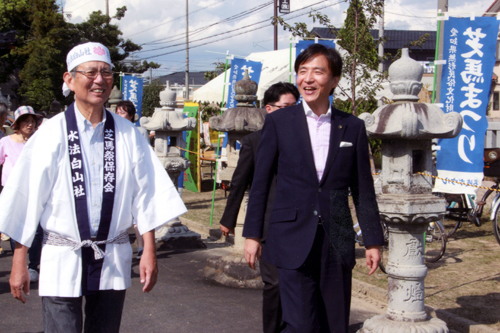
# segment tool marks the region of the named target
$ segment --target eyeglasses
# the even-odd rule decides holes
[[[279,109],[287,107],[292,105],[294,104],[279,105],[271,104],[267,104],[273,107],[275,107]]]
[[[108,79],[113,78],[113,72],[108,70],[103,70],[99,71],[95,70],[89,70],[85,71],[76,71],[74,72],[80,73],[84,75],[88,78],[93,80],[96,79],[99,74],[100,73],[103,79]]]

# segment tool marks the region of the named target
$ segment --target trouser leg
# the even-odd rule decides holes
[[[34,239],[31,246],[28,251],[29,261],[28,267],[37,271],[39,271],[39,267],[41,254],[43,235],[43,230],[39,224],[36,233]]]
[[[42,307],[44,331],[46,333],[81,333],[82,329],[82,297],[76,297],[72,298],[68,297],[42,297]]]
[[[91,295],[85,297],[85,318],[84,333],[117,333],[119,332],[126,291],[124,290],[102,290]]]
[[[263,317],[263,333],[273,333],[281,331],[282,316],[282,312],[279,288],[278,270],[276,266],[266,261],[261,259],[260,264],[260,268],[262,280],[264,282],[263,297],[263,305],[262,309]]]
[[[280,293],[283,310],[283,320],[286,326],[285,332],[307,333],[312,332],[327,332],[344,333],[348,332],[351,284],[351,272],[343,267],[337,254],[329,252],[329,243],[322,226],[319,226],[313,246],[306,260],[302,266],[294,270],[278,268]]]

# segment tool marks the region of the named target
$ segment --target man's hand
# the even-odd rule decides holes
[[[143,254],[140,260],[139,268],[140,272],[140,282],[144,284],[143,291],[145,293],[150,292],[154,287],[156,283],[157,279],[158,270],[156,256],[156,248],[154,236],[154,230],[152,230],[143,234],[144,246]]]
[[[221,224],[220,227],[220,229],[222,233],[222,235],[226,236],[226,237],[230,235],[231,234],[235,235],[234,234],[234,228],[228,228]]]
[[[255,264],[256,260],[260,260],[262,248],[261,243],[259,238],[247,238],[245,241],[244,249],[244,253],[245,259],[251,268],[255,270]]]
[[[366,248],[366,263],[367,265],[370,269],[369,275],[373,274],[378,267],[381,257],[381,253],[380,246],[371,246]]]
[[[27,302],[24,295],[29,296],[30,286],[30,280],[29,275],[28,268],[26,264],[27,254],[28,248],[16,242],[11,273],[9,281],[11,289],[11,293],[13,297],[19,300],[23,303]]]

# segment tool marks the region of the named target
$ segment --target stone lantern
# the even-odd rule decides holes
[[[109,109],[111,112],[116,113],[117,104],[121,101],[123,100],[123,96],[122,92],[118,89],[116,85],[115,85],[112,90],[109,97],[108,102],[110,105]]]
[[[265,109],[255,108],[254,103],[257,99],[256,95],[258,88],[257,83],[249,78],[248,70],[245,70],[244,78],[235,84],[235,100],[238,102],[236,108],[232,108],[228,109],[220,116],[210,118],[210,128],[222,132],[228,132],[227,157],[227,166],[220,174],[220,179],[224,181],[231,181],[235,169],[239,158],[239,152],[236,148],[236,142],[240,140],[247,135],[262,128],[267,113]],[[243,225],[246,214],[246,208],[248,201],[248,192],[246,192],[241,205],[237,220],[237,224],[235,228],[235,236],[234,249],[238,251],[243,251],[244,240],[242,236]]]
[[[433,138],[452,138],[458,135],[462,126],[462,117],[455,112],[445,114],[440,108],[432,104],[418,103],[418,94],[421,90],[423,70],[421,65],[409,57],[407,49],[403,49],[402,57],[389,67],[390,87],[394,95],[394,103],[379,107],[373,114],[364,113],[359,117],[364,120],[369,138],[382,139],[382,193],[377,197],[381,218],[389,229],[389,261],[386,268],[388,276],[388,308],[386,314],[373,317],[365,322],[359,332],[449,332],[445,322],[437,318],[429,318],[424,309],[424,281],[427,274],[427,268],[424,262],[424,234],[430,221],[440,220],[445,214],[445,201],[432,195],[432,178],[419,173],[433,174],[431,143]]]
[[[61,112],[62,110],[61,105],[62,104],[55,99],[50,103],[50,107],[49,112],[52,114],[57,114]]]
[[[236,108],[232,108],[225,110],[221,116],[211,117],[209,121],[211,128],[217,131],[228,133],[227,156],[227,166],[220,174],[221,180],[230,181],[236,167],[240,152],[236,150],[236,141],[240,140],[247,135],[262,128],[266,113],[265,109],[255,108],[254,103],[257,99],[256,95],[258,88],[257,83],[249,78],[248,70],[245,70],[244,78],[235,84],[235,100],[238,102]]]
[[[186,143],[183,139],[183,131],[192,130],[196,127],[197,122],[196,118],[184,118],[182,111],[174,110],[176,93],[167,88],[160,93],[160,100],[161,108],[156,108],[152,117],[142,117],[140,121],[142,127],[150,131],[155,131],[155,152],[176,187],[178,186],[178,178],[182,172],[186,170],[190,165],[190,161],[182,156],[182,149],[186,149]],[[171,221],[165,226],[157,230],[156,237],[166,242],[180,240],[184,241],[189,240],[199,240],[201,236],[191,231],[179,221],[179,218]]]

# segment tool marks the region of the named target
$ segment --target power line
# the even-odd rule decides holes
[[[197,29],[191,32],[190,36],[214,26],[222,23],[229,22],[242,18],[260,10],[272,4],[274,1],[269,1],[265,3],[244,11],[226,18],[222,20]],[[184,33],[180,33],[175,35],[145,43],[141,44],[141,46],[147,45],[154,44],[160,41],[167,39],[178,37],[184,38]],[[174,39],[170,41],[177,40]]]
[[[196,40],[199,41],[212,38],[220,35],[229,33],[253,26],[264,22],[268,22],[268,19],[243,27],[214,35]],[[144,60],[175,53],[185,51],[185,48],[177,50],[156,55],[151,56],[140,59]],[[267,23],[266,25],[250,30],[246,31],[224,38],[227,39],[258,30],[268,27]],[[188,47],[190,49],[200,47],[205,45],[223,40],[223,39],[219,39],[215,41],[211,41],[204,43]],[[323,0],[311,5],[301,8],[293,12],[295,13],[304,9],[329,0]],[[302,13],[295,16],[289,17],[289,19],[292,19],[306,14],[307,13]],[[172,45],[170,46],[164,46],[166,47],[156,49],[156,50],[160,49],[164,49],[172,47],[177,45]],[[320,10],[332,6],[328,5],[317,9]],[[335,4],[341,3],[346,1],[341,1]],[[154,50],[142,51],[145,52],[152,51]]]
[[[187,16],[185,15],[183,15],[175,18],[169,21],[162,23],[158,25],[139,32],[133,34],[128,36],[129,37],[131,37],[157,28],[161,26],[175,21],[179,19],[183,19]],[[189,15],[193,14],[200,11],[208,8],[225,1],[226,0],[221,0],[221,1],[214,3],[206,7],[203,7],[199,9],[189,13]]]
[[[201,41],[237,31],[254,26],[259,24],[266,23],[270,20],[266,19],[261,21],[238,28],[219,33],[192,41],[192,43]],[[145,50],[138,51],[133,54],[156,51],[173,47],[182,45],[185,43],[179,43],[175,44],[161,47],[155,49]],[[288,14],[296,13],[303,10],[318,4],[328,1],[329,0],[323,0],[316,3],[304,7],[294,11]],[[293,16],[288,18],[291,19],[304,15],[304,13]],[[317,9],[319,10],[330,6],[332,5],[328,5]],[[260,27],[255,29],[256,30],[263,28],[264,27]],[[340,3],[346,1],[341,1]],[[250,30],[250,32],[255,30]],[[237,34],[237,36],[241,34]]]

